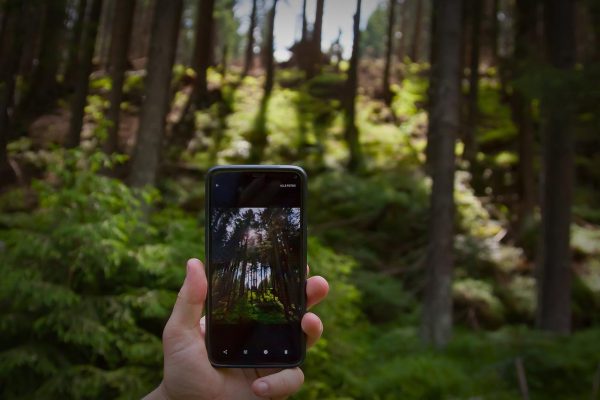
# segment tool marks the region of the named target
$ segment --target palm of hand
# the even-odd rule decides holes
[[[239,399],[284,398],[297,391],[303,383],[304,377],[302,371],[298,368],[280,370],[232,369],[228,368],[216,369],[209,363],[204,337],[204,319],[201,320],[207,289],[206,278],[201,261],[194,259],[188,261],[186,278],[182,287],[171,315],[163,333],[164,367],[164,377],[160,387],[155,392],[157,397],[164,397],[172,400],[187,399],[212,400]],[[306,287],[308,307],[318,303],[328,294],[328,284],[322,277],[313,277],[308,279]],[[314,313],[306,313],[302,320],[302,328],[306,335],[308,348],[321,337],[323,327],[319,318]]]
[[[215,369],[208,360],[202,329],[199,325],[197,331],[177,332],[173,333],[166,331],[163,337],[165,356],[165,369],[164,382],[165,388],[170,397],[181,399],[199,399],[206,400],[229,399],[258,399],[251,389],[251,385],[257,377],[252,369]]]

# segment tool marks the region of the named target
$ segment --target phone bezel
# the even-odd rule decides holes
[[[292,172],[298,174],[300,178],[301,190],[301,216],[302,256],[302,265],[307,266],[307,240],[306,217],[307,179],[306,173],[302,168],[291,165],[232,165],[228,166],[215,166],[208,170],[205,183],[205,251],[208,286],[207,298],[205,340],[208,357],[210,362],[214,367],[223,368],[288,368],[300,366],[304,361],[306,353],[306,340],[305,335],[301,335],[300,354],[298,361],[291,363],[247,364],[225,363],[219,363],[214,360],[209,328],[211,323],[210,319],[212,307],[211,302],[210,255],[210,245],[209,241],[210,235],[210,224],[209,212],[211,205],[211,193],[212,187],[211,182],[214,176],[223,172],[258,172],[262,173],[275,172]],[[304,284],[302,301],[301,306],[302,310],[306,313],[306,268],[301,268],[301,280]]]

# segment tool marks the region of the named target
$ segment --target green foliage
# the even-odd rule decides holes
[[[197,224],[181,214],[158,229],[145,221],[142,203],[151,202],[157,195],[149,191],[134,192],[118,181],[96,175],[95,171],[111,161],[101,154],[92,154],[83,159],[81,152],[74,151],[61,154],[62,162],[52,166],[53,182],[38,181],[34,187],[40,206],[35,212],[0,215],[0,239],[3,244],[0,254],[0,301],[3,317],[0,327],[0,390],[5,398],[97,398],[101,397],[120,398],[139,397],[160,382],[161,364],[161,332],[184,274],[183,267],[185,258],[196,253],[202,240]]]

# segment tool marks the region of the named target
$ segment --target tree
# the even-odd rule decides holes
[[[19,63],[23,45],[24,26],[23,19],[25,4],[20,1],[7,1],[4,5],[4,10],[3,31],[11,33],[12,37],[10,42],[2,43],[4,52],[7,53],[0,71],[0,182],[7,182],[10,175],[10,168],[6,149],[9,138],[9,109],[13,107],[14,94]],[[3,34],[2,42],[5,38]]]
[[[107,114],[107,118],[111,123],[108,130],[108,137],[105,146],[105,151],[108,153],[118,151],[118,138],[120,115],[120,111],[125,73],[127,66],[129,45],[130,41],[135,4],[135,0],[120,0],[115,2],[115,18],[113,22],[113,29],[111,37],[109,67],[112,84],[109,98],[110,106]]]
[[[422,24],[423,20],[422,16],[423,12],[423,0],[416,0],[415,23],[414,28],[414,32],[412,38],[412,43],[410,51],[410,59],[414,62],[418,62],[420,57],[421,34],[422,30]]]
[[[469,0],[470,14],[469,12],[471,33],[470,38],[471,43],[470,47],[469,88],[467,107],[467,118],[464,137],[464,154],[463,158],[468,161],[474,178],[477,173],[475,166],[477,151],[477,145],[476,132],[479,112],[478,107],[479,77],[480,50],[481,36],[482,4],[481,0]]]
[[[272,5],[268,13],[265,43],[263,47],[263,64],[265,67],[265,75],[264,90],[258,112],[255,118],[254,127],[250,136],[251,148],[249,161],[253,163],[260,163],[267,142],[267,136],[266,117],[270,98],[274,85],[274,76],[275,72],[274,57],[274,30],[276,11],[278,0],[273,0]]]
[[[208,94],[207,71],[212,61],[213,19],[215,0],[200,0],[196,22],[196,29],[195,44],[193,52],[192,67],[196,73],[196,78],[194,86],[194,92],[192,95],[192,102],[199,108],[205,107],[208,103]]]
[[[250,17],[250,23],[247,34],[247,41],[245,53],[245,57],[244,68],[242,73],[242,77],[245,77],[251,69],[254,59],[254,49],[255,41],[254,37],[256,28],[257,10],[257,0],[252,0],[252,9]]]
[[[490,35],[489,40],[490,50],[490,61],[491,65],[498,65],[498,57],[499,59],[498,50],[499,24],[498,19],[498,15],[500,0],[492,0],[491,21]]]
[[[571,261],[570,244],[571,210],[574,175],[574,146],[571,126],[572,112],[570,106],[565,104],[562,94],[569,88],[568,73],[574,69],[575,55],[575,35],[574,2],[570,0],[546,0],[545,5],[545,23],[546,43],[549,61],[553,70],[553,84],[547,87],[542,99],[543,130],[542,223],[542,238],[538,288],[539,288],[537,324],[540,329],[563,334],[569,333],[571,328]]]
[[[400,0],[399,14],[400,24],[399,30],[400,36],[398,40],[397,53],[397,59],[403,62],[406,54],[406,45],[408,34],[408,27],[409,15],[407,9],[408,0]]]
[[[151,29],[154,15],[155,3],[158,0],[145,0],[136,2],[135,18],[134,16],[133,29],[130,50],[130,55],[131,59],[137,59],[148,56],[148,51],[150,43]]]
[[[273,0],[272,6],[269,12],[268,19],[268,25],[266,41],[264,49],[264,62],[265,70],[264,97],[269,99],[274,85],[274,75],[275,71],[274,58],[274,30],[276,11],[278,0]]]
[[[302,19],[301,38],[301,42],[306,42],[308,39],[307,15],[307,0],[303,0],[302,11]]]
[[[314,56],[313,54],[315,64],[313,72],[320,68],[322,56],[321,48],[322,38],[322,32],[324,9],[324,0],[317,0],[316,10],[315,15],[315,21],[313,27],[312,37]]]
[[[63,79],[63,84],[67,86],[71,86],[71,82],[75,80],[78,60],[79,56],[79,47],[81,43],[81,38],[85,19],[85,15],[87,4],[87,0],[79,0],[77,4],[77,11],[71,34],[69,41],[69,47],[67,59],[67,63]]]
[[[348,170],[352,171],[356,171],[361,169],[363,165],[362,155],[359,138],[359,132],[355,122],[356,110],[356,101],[358,85],[358,64],[360,57],[360,26],[361,0],[357,0],[354,18],[353,33],[353,42],[352,51],[346,84],[346,92],[343,100],[345,113],[344,118],[344,127],[345,137],[349,150]]]
[[[510,101],[512,117],[518,131],[518,152],[519,156],[518,173],[518,187],[519,201],[518,224],[520,230],[524,229],[528,221],[532,219],[535,205],[535,186],[534,157],[535,134],[531,100],[523,91],[520,85],[514,83]],[[515,41],[513,68],[513,80],[516,81],[523,78],[528,63],[537,58],[536,53],[537,34],[536,30],[537,20],[537,1],[527,0],[517,0],[516,6]]]
[[[438,0],[434,3],[436,20],[435,24],[434,38],[437,42],[432,74],[432,90],[433,102],[430,111],[430,122],[428,140],[432,140],[430,161],[432,184],[430,206],[429,237],[425,267],[426,271],[425,295],[421,327],[422,340],[436,347],[444,347],[449,341],[452,331],[452,279],[453,259],[454,201],[453,195],[454,185],[455,157],[454,153],[456,136],[460,126],[460,101],[461,97],[460,78],[461,1],[450,2]]]
[[[388,15],[387,38],[385,61],[382,92],[385,103],[390,107],[392,100],[392,93],[390,87],[390,72],[392,59],[393,45],[396,8],[396,4],[397,0],[389,0]]]
[[[64,28],[64,24],[66,13],[66,0],[57,0],[44,3],[45,8],[44,19],[41,36],[40,51],[31,81],[30,88],[19,107],[18,116],[18,120],[28,123],[35,118],[53,106],[59,94],[57,78],[61,52],[60,51]]]
[[[147,76],[144,88],[145,100],[142,107],[138,132],[129,179],[130,184],[137,187],[154,184],[156,180],[165,128],[165,120],[169,107],[169,94],[180,21],[182,12],[183,0],[157,0],[155,4],[150,43],[151,43],[147,70]]]
[[[98,60],[98,64],[100,68],[105,70],[109,68],[111,46],[113,26],[114,19],[116,18],[115,11],[116,11],[114,3],[119,2],[118,0],[103,0],[103,7],[101,13],[101,17],[98,29],[97,42],[95,48],[95,59]]]
[[[182,145],[188,142],[194,136],[195,114],[196,110],[205,108],[209,105],[208,90],[207,72],[212,59],[213,23],[213,16],[215,0],[200,0],[198,7],[198,13],[196,18],[195,35],[195,41],[191,66],[195,70],[196,76],[191,93],[185,106],[180,120],[173,130],[173,141]]]
[[[78,72],[75,84],[75,92],[71,101],[71,114],[68,134],[66,142],[67,147],[75,147],[79,145],[83,123],[84,113],[89,87],[89,78],[92,71],[92,61],[94,53],[103,0],[91,0],[90,9],[90,13],[86,21],[82,37],[80,56],[78,64]]]

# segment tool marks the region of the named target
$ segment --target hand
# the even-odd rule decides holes
[[[174,400],[185,399],[220,400],[233,399],[238,400],[263,398],[282,399],[298,391],[304,380],[303,372],[298,368],[278,370],[250,369],[215,369],[209,362],[204,338],[205,332],[204,318],[202,314],[207,292],[207,280],[203,265],[198,259],[190,259],[187,264],[186,277],[163,333],[164,369],[163,383],[145,398]],[[316,276],[308,279],[306,287],[308,308],[315,305],[325,298],[329,289],[327,281],[323,277]],[[322,321],[315,314],[308,312],[302,317],[301,326],[307,337],[307,347],[312,346],[321,336],[323,329]]]

